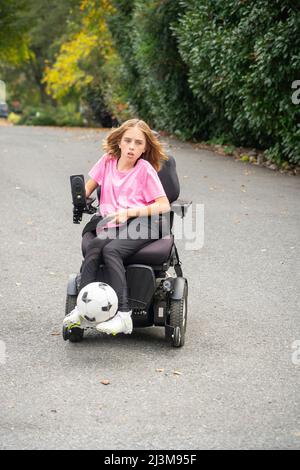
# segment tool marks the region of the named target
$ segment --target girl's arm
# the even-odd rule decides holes
[[[135,217],[139,217],[155,215],[162,213],[169,212],[170,210],[170,205],[167,197],[163,196],[156,199],[155,198],[155,202],[147,206],[143,206],[121,210],[115,213],[108,215],[113,215],[116,217],[110,221],[118,224],[126,222],[128,218]]]
[[[86,197],[87,199],[93,192],[97,187],[98,185],[98,183],[92,179],[89,179],[85,185],[85,189]]]
[[[139,217],[155,215],[162,213],[169,212],[170,210],[170,205],[167,196],[163,196],[156,199],[155,198],[155,202],[147,206],[143,206],[139,207],[131,208],[127,210],[127,214],[128,218],[135,217]]]

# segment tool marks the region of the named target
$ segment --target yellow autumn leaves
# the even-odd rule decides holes
[[[81,4],[80,9],[82,16],[80,30],[71,34],[66,42],[61,45],[60,50],[53,65],[46,65],[43,81],[46,85],[47,93],[51,95],[56,99],[62,98],[71,91],[79,92],[94,80],[96,74],[92,71],[99,71],[99,67],[115,57],[116,53],[113,46],[111,36],[105,20],[106,15],[113,14],[114,10],[109,0],[83,0]]]

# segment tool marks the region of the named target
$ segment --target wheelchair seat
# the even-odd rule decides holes
[[[143,264],[153,266],[158,266],[163,264],[167,262],[170,258],[171,252],[174,242],[174,235],[170,234],[163,237],[159,239],[155,240],[143,247],[132,255],[131,255],[124,260],[124,265],[137,264]]]

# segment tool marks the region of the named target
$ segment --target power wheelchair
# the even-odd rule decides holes
[[[126,272],[129,306],[132,311],[133,328],[158,326],[165,328],[165,338],[175,347],[183,347],[185,340],[187,319],[188,281],[183,275],[181,264],[172,231],[174,214],[184,217],[191,203],[178,199],[180,189],[174,156],[168,155],[168,159],[164,163],[158,174],[170,203],[171,210],[167,218],[165,214],[160,215],[160,222],[164,229],[161,237],[155,240],[123,260]],[[73,204],[73,223],[80,223],[83,213],[93,214],[98,210],[93,204],[96,198],[85,198],[85,185],[83,175],[74,175],[70,176]],[[80,282],[80,273],[70,275],[67,287],[65,314],[70,313],[75,308]],[[80,342],[83,338],[84,330],[79,328],[68,329],[63,326],[63,339],[72,342]],[[96,281],[106,282],[105,275],[105,265],[100,264]],[[99,203],[101,187],[97,187],[97,198]],[[169,269],[173,267],[176,274],[170,274]]]

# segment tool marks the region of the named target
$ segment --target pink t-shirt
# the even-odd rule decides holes
[[[89,176],[101,186],[100,207],[100,212],[102,216],[125,209],[150,205],[159,197],[166,196],[164,189],[156,171],[150,163],[142,158],[138,160],[133,168],[128,171],[119,171],[117,168],[117,159],[108,154],[104,154],[98,161],[89,172]],[[118,224],[110,222],[105,226],[110,227],[116,227]]]

